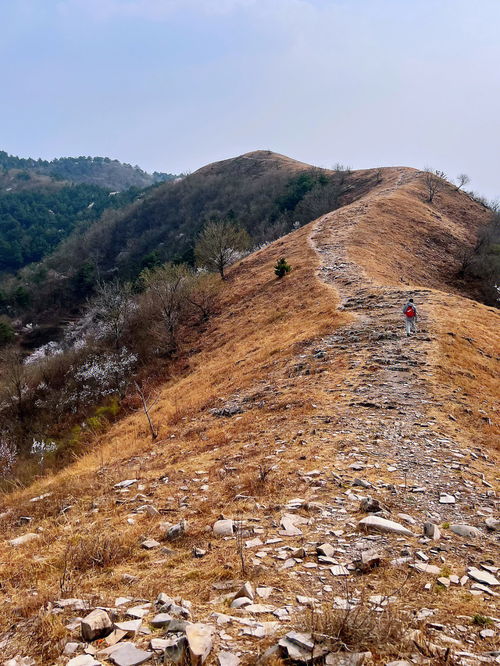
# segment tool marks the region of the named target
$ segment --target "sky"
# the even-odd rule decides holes
[[[0,0],[0,76],[0,148],[16,155],[47,158],[63,156],[100,155],[139,165],[147,171],[190,172],[205,164],[259,149],[269,149],[318,166],[330,167],[339,162],[354,168],[400,165],[443,170],[451,179],[464,172],[472,179],[469,187],[490,199],[500,197],[500,4],[499,0]]]

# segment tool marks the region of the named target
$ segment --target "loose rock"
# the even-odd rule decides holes
[[[232,536],[234,533],[234,524],[233,520],[229,519],[219,520],[214,523],[213,527],[213,531],[215,535],[222,536]]]
[[[113,624],[108,614],[103,609],[95,609],[81,621],[81,630],[82,636],[85,641],[90,642],[106,636],[113,630]]]
[[[191,624],[186,627],[186,637],[192,666],[197,666],[205,662],[213,647],[213,643],[214,627],[211,625],[197,623],[195,624]]]
[[[413,533],[408,529],[399,523],[376,516],[368,516],[359,521],[358,526],[364,530],[371,531],[398,534],[408,536],[413,536]]]

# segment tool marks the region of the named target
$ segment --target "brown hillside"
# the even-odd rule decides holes
[[[467,574],[498,558],[498,547],[484,520],[495,518],[498,453],[493,444],[499,431],[494,392],[498,368],[498,313],[452,292],[453,248],[470,238],[482,220],[481,210],[464,195],[446,189],[431,208],[423,202],[419,172],[401,168],[382,169],[382,182],[351,203],[244,259],[231,270],[220,317],[215,318],[190,359],[189,372],[163,386],[152,416],[160,426],[160,439],[151,443],[143,414],[138,411],[114,426],[91,451],[62,473],[2,498],[3,542],[0,546],[2,615],[0,640],[6,657],[30,655],[40,664],[67,663],[61,655],[66,642],[79,639],[79,623],[70,631],[68,622],[87,611],[53,609],[57,599],[75,598],[114,610],[117,596],[131,600],[112,612],[126,621],[125,609],[155,600],[160,592],[192,601],[191,620],[215,625],[216,638],[206,664],[217,664],[220,651],[238,652],[242,664],[256,664],[263,652],[289,631],[316,628],[330,651],[370,651],[373,664],[422,654],[429,663],[445,663],[463,651],[479,658],[495,648],[495,633],[481,637],[472,617],[499,617],[498,598]],[[368,495],[380,502],[387,517],[411,530],[404,535],[364,533],[357,522],[368,515],[361,500]],[[259,589],[273,588],[245,611],[231,608],[231,597],[246,579]],[[411,293],[419,306],[419,333],[412,338],[403,337],[401,307]],[[239,536],[215,536],[210,527],[222,516],[236,520]],[[357,563],[362,552],[378,551],[383,565],[362,573]],[[189,530],[176,542],[165,541],[165,521],[173,525],[186,519]],[[284,255],[295,270],[281,281],[274,278],[273,264]],[[439,525],[443,536],[437,542],[421,536],[424,521]],[[147,649],[151,636],[138,632],[124,639]],[[301,515],[299,529],[285,529],[284,514]],[[38,535],[24,545],[12,546],[9,540],[29,532]],[[332,544],[332,557],[318,560],[317,545]],[[451,529],[456,523],[474,528],[466,539]],[[354,596],[358,612],[334,610]],[[148,551],[140,547],[146,537],[162,544]],[[283,650],[261,663],[282,664]],[[127,490],[114,487],[124,479],[136,480]],[[105,664],[104,643],[93,643]],[[200,559],[194,556],[194,547],[206,551]],[[164,637],[165,630],[152,629],[154,637]],[[154,614],[148,607],[143,629]],[[161,513],[143,510],[149,504]],[[440,501],[450,494],[453,504]]]

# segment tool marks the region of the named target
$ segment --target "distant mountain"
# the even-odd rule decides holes
[[[28,175],[36,174],[70,182],[97,185],[101,187],[119,191],[132,187],[145,188],[157,183],[174,179],[176,176],[172,174],[155,172],[151,174],[147,173],[138,167],[105,157],[89,157],[85,156],[57,158],[51,161],[29,158],[20,158],[9,154],[4,151],[0,151],[0,170],[18,170]]]
[[[9,293],[15,297],[20,283],[29,296],[32,319],[58,319],[58,312],[64,317],[90,295],[97,281],[117,276],[125,280],[134,280],[142,269],[168,261],[193,263],[195,239],[205,223],[214,217],[234,220],[248,231],[256,246],[273,240],[358,196],[378,182],[375,171],[354,173],[341,169],[332,171],[316,168],[270,151],[257,151],[203,167],[185,178],[163,183],[151,189],[121,210],[108,210],[83,233],[80,227],[40,264],[31,266],[20,273],[15,283],[1,285],[8,303],[13,303]]]
[[[83,231],[109,208],[117,209],[131,203],[147,188],[175,178],[172,174],[149,174],[140,169],[108,158],[91,157],[62,158],[51,161],[15,157],[0,150],[0,274],[16,271],[28,264],[39,261],[52,251],[74,230]]]

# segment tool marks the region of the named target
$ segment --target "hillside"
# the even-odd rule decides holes
[[[220,307],[183,366],[161,386],[150,415],[161,431],[152,443],[141,406],[95,441],[91,450],[62,472],[4,496],[0,506],[3,540],[0,546],[1,643],[4,658],[30,656],[40,665],[61,664],[84,652],[80,619],[97,607],[104,609],[112,635],[89,643],[88,653],[104,664],[177,663],[188,653],[192,663],[247,665],[297,663],[356,664],[418,663],[471,665],[494,662],[498,655],[498,462],[498,311],[471,300],[456,279],[457,249],[470,245],[486,218],[483,207],[447,186],[432,204],[427,204],[421,172],[403,167],[351,173],[341,206],[246,257],[231,269]],[[258,190],[265,154],[239,158],[230,166]],[[408,339],[403,335],[401,308],[411,294],[419,308],[419,333]],[[274,278],[273,265],[284,255],[294,268],[282,281]],[[215,184],[223,164],[204,168]]]
[[[137,199],[142,191],[132,187],[121,193],[112,193],[108,190],[96,185],[84,184],[73,184],[63,181],[56,181],[44,176],[37,175],[27,180],[19,180],[14,176],[14,183],[22,182],[18,187],[11,185],[0,193],[0,274],[12,274],[29,264],[40,262],[43,258],[51,253],[73,232],[78,236],[93,222],[99,219],[105,210],[122,208]],[[12,171],[4,175],[4,182],[11,183]],[[3,179],[0,175],[0,188]]]
[[[269,151],[258,151],[207,166],[176,182],[167,182],[148,191],[130,206],[118,211],[108,211],[83,234],[79,232],[72,235],[39,265],[34,266],[20,274],[23,287],[30,295],[32,311],[18,313],[32,321],[53,320],[75,310],[88,293],[80,294],[77,286],[81,273],[92,267],[95,285],[99,276],[104,279],[118,275],[122,279],[135,279],[143,268],[169,261],[194,263],[194,241],[206,222],[214,218],[226,218],[234,220],[248,231],[255,245],[268,242],[361,195],[376,183],[376,171],[357,172],[354,186],[351,172],[321,170]],[[54,312],[53,303],[60,303],[60,313]],[[4,290],[18,289],[19,281]],[[40,272],[48,277],[40,280]]]

